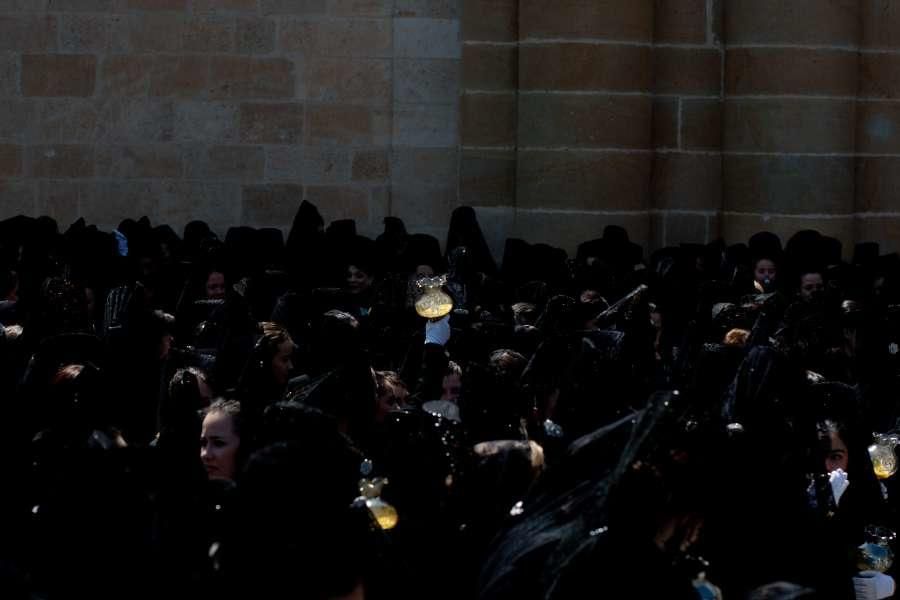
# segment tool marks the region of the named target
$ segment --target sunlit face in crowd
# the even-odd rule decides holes
[[[226,413],[217,411],[208,413],[202,422],[200,457],[210,479],[234,479],[237,464],[236,460],[238,449],[240,445],[240,438],[235,430],[233,417]]]
[[[225,299],[225,277],[223,273],[217,271],[213,271],[208,275],[205,286],[206,294],[207,299]]]
[[[846,473],[848,470],[848,450],[846,445],[837,432],[829,431],[830,444],[830,448],[825,458],[825,467],[827,472],[831,472],[841,468]]]
[[[289,339],[280,344],[275,355],[272,360],[272,372],[274,380],[277,384],[283,386],[288,383],[293,366],[292,360],[295,347],[293,341]]]
[[[174,341],[174,337],[169,333],[164,333],[160,339],[159,348],[159,359],[162,360],[166,359],[169,355]]]
[[[801,276],[800,293],[800,298],[806,302],[813,302],[821,296],[825,288],[824,281],[820,273],[808,273]]]
[[[770,285],[776,281],[777,269],[775,263],[768,259],[762,259],[757,261],[754,272],[755,281],[764,286],[768,283]]]
[[[442,387],[442,394],[440,400],[444,401],[457,402],[461,392],[461,376],[455,373],[451,373],[443,378]]]
[[[350,265],[348,268],[346,281],[349,291],[353,294],[358,294],[367,291],[372,285],[374,278],[364,271],[358,268],[354,265]]]
[[[429,277],[434,277],[434,270],[430,265],[424,264],[416,266],[415,275],[416,278]]]

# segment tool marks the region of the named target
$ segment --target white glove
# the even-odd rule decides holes
[[[853,578],[856,600],[881,600],[889,597],[893,595],[895,591],[895,583],[892,577],[876,571],[863,571]]]
[[[451,330],[449,322],[450,316],[448,315],[435,321],[430,320],[426,322],[425,331],[425,344],[435,344],[443,346],[449,341],[451,334]]]
[[[843,494],[849,486],[848,475],[841,469],[837,469],[829,473],[829,477],[834,499],[836,505],[838,505]]]

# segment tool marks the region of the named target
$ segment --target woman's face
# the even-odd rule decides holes
[[[848,472],[848,450],[846,445],[837,432],[829,432],[830,442],[830,448],[825,460],[826,471],[829,473],[841,468],[844,472]]]
[[[347,286],[351,294],[358,294],[367,291],[371,286],[374,278],[364,271],[360,270],[355,265],[350,265],[347,272]]]
[[[377,395],[376,402],[375,421],[380,424],[384,422],[390,412],[396,410],[401,407],[404,403],[408,394],[403,390],[390,385],[384,385],[382,391]]]
[[[202,424],[200,457],[210,479],[233,479],[236,471],[236,458],[241,438],[235,433],[233,418],[228,414],[221,412],[210,412],[204,419]]]
[[[287,385],[293,366],[292,360],[294,349],[294,345],[292,340],[288,339],[280,344],[275,355],[272,360],[272,371],[273,377],[276,383],[281,386]]]
[[[425,264],[420,264],[422,265],[417,265],[415,272],[415,278],[426,277],[434,277],[434,272],[433,268],[429,265]]]
[[[223,273],[217,271],[213,271],[208,275],[205,286],[206,294],[207,299],[225,299],[225,278]]]
[[[801,276],[800,295],[801,299],[806,302],[813,302],[821,296],[825,288],[824,282],[821,274],[817,273],[808,273]]]
[[[461,377],[457,374],[453,373],[444,377],[442,384],[442,394],[440,400],[444,401],[457,402],[459,398],[461,390]]]
[[[769,285],[775,281],[777,272],[776,266],[773,261],[766,259],[762,259],[757,261],[754,273],[755,280],[759,283],[765,285],[768,280]]]

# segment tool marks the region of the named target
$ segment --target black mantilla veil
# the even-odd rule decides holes
[[[512,512],[519,512],[495,540],[481,573],[478,597],[484,600],[545,600],[561,598],[561,584],[579,559],[592,552],[610,524],[608,519],[610,494],[636,462],[649,455],[662,440],[664,424],[679,407],[678,392],[657,392],[651,396],[645,407],[571,443],[564,461],[549,471],[525,501]]]
[[[451,255],[456,248],[462,247],[466,248],[473,271],[480,272],[492,277],[499,272],[479,224],[475,210],[468,206],[456,207],[451,215],[446,245],[447,262],[451,262]]]

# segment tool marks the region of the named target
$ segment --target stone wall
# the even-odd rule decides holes
[[[465,0],[463,17],[464,77],[462,198],[489,207],[481,211],[502,224],[494,230],[572,248],[577,240],[596,235],[606,223],[625,224],[635,240],[653,247],[684,242],[706,242],[721,234],[729,241],[742,241],[755,231],[768,228],[786,238],[799,229],[815,228],[844,240],[846,253],[857,240],[878,240],[885,251],[900,249],[900,168],[900,4],[892,0],[620,0]]]
[[[221,231],[234,224],[287,227],[301,198],[317,203],[327,219],[353,217],[363,233],[378,233],[384,215],[402,216],[410,229],[443,236],[451,209],[461,204],[475,205],[495,251],[509,235],[562,245],[570,250],[611,223],[626,225],[634,240],[652,247],[683,242],[705,242],[721,234],[735,242],[762,228],[787,236],[798,229],[817,228],[846,242],[874,238],[887,250],[900,249],[900,74],[900,3],[891,0],[209,0],[0,0],[0,218],[18,213],[54,215],[64,226],[79,215],[105,226],[140,214],[179,226],[194,218],[204,218]]]
[[[437,233],[456,201],[458,173],[459,2],[436,0],[0,0],[0,218],[17,213],[54,215],[64,226],[79,215],[105,226],[115,226],[123,217],[144,215],[179,226],[194,218],[206,219],[220,231],[234,224],[288,227],[299,202],[305,198],[318,205],[327,219],[355,217],[362,232],[377,233],[386,214],[402,215],[413,228],[430,227]]]

